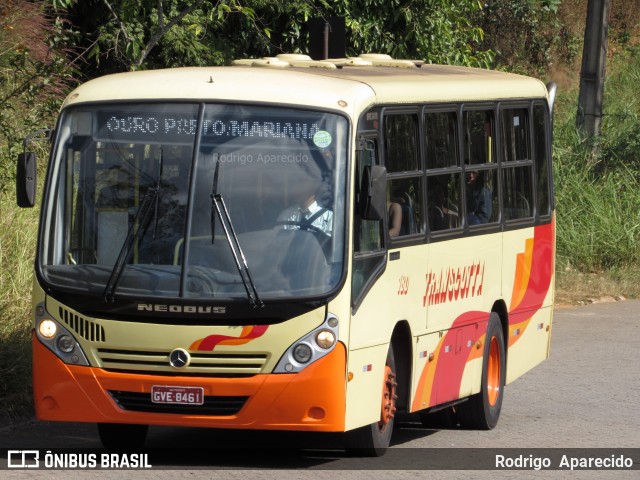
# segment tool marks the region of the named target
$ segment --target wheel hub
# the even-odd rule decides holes
[[[396,411],[397,387],[396,376],[388,364],[385,368],[385,376],[383,384],[382,393],[381,416],[379,423],[379,428],[384,429],[393,420]]]

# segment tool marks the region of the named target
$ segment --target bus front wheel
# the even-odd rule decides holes
[[[370,456],[382,456],[386,451],[390,444],[393,428],[396,409],[397,391],[397,385],[395,359],[392,346],[390,345],[385,366],[382,385],[380,414],[380,418],[377,422],[346,432],[346,441],[347,451],[355,455]]]
[[[468,401],[458,406],[460,424],[464,427],[485,430],[493,429],[497,424],[500,414],[504,391],[506,368],[505,347],[504,336],[501,323],[498,315],[492,312],[488,324],[484,347],[481,383],[481,392],[470,397]]]

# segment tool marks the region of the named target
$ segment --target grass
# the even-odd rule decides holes
[[[640,102],[637,98],[637,86],[640,67],[640,48],[636,47],[619,55],[612,67],[606,83],[604,102],[605,115],[603,119],[602,134],[595,144],[581,137],[575,126],[575,117],[578,89],[563,93],[559,98],[554,131],[554,164],[556,189],[558,258],[559,271],[570,271],[606,275],[610,272],[631,270],[640,264],[640,167]]]
[[[16,207],[13,190],[0,194],[0,264],[2,268],[0,272],[0,380],[0,403],[4,406],[0,412],[0,420],[20,418],[31,414],[32,410],[30,333],[31,327],[31,298],[33,263],[38,217],[37,209],[22,210]]]

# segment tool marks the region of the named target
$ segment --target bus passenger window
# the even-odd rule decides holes
[[[387,202],[389,237],[397,237],[415,234],[422,232],[422,214],[421,210],[422,198],[421,168],[418,153],[418,142],[417,133],[418,117],[414,114],[389,114],[384,117],[385,133],[385,162],[389,176],[387,186],[388,197]]]
[[[495,147],[493,121],[493,110],[464,111],[465,159],[465,164],[469,165],[491,163],[495,162]]]
[[[412,114],[393,114],[384,116],[385,134],[385,165],[389,173],[402,172],[417,171],[420,167],[418,159],[417,136],[417,116]]]
[[[534,160],[537,177],[536,192],[537,190],[537,211],[539,216],[545,216],[549,215],[550,209],[550,195],[549,164],[547,126],[547,118],[545,106],[541,104],[536,104],[533,109],[534,145]]]
[[[424,120],[425,124],[424,135],[424,141],[426,153],[427,167],[429,169],[457,167],[460,165],[458,152],[457,115],[455,112],[436,112],[426,114]]]
[[[366,290],[367,285],[384,263],[385,259],[385,251],[383,247],[383,222],[376,220],[367,220],[360,217],[360,206],[356,204],[354,215],[354,233],[352,287],[352,304],[357,304]],[[358,152],[357,161],[358,183],[362,177],[365,167],[378,164],[378,151],[376,139],[366,139],[367,149]]]
[[[464,112],[464,145],[466,196],[466,217],[467,225],[471,226],[497,222],[500,218],[498,195],[498,166],[495,153],[494,118],[494,111],[488,110],[469,110]]]
[[[530,159],[529,149],[528,110],[523,108],[517,109],[506,109],[501,111],[501,121],[503,154],[503,161],[507,162],[511,161],[526,160]]]
[[[467,215],[467,224],[471,226],[493,222],[498,219],[498,210],[494,204],[495,188],[497,184],[497,170],[486,170],[480,171],[467,169],[466,174],[466,193]]]
[[[533,207],[532,172],[531,162],[528,108],[510,108],[501,110],[500,116],[502,153],[502,159],[504,168],[502,177],[503,185],[503,212],[505,220],[510,220],[528,218],[533,216]],[[523,165],[524,161],[530,165]]]
[[[429,227],[431,231],[440,231],[458,228],[460,225],[460,213],[461,209],[460,200],[460,174],[447,174],[430,177],[428,181],[428,205]]]
[[[532,173],[530,165],[521,167],[505,168],[503,171],[503,183],[504,215],[506,220],[526,218],[533,216],[532,185]]]
[[[389,228],[389,235],[392,237],[416,234],[422,232],[422,215],[421,208],[422,202],[421,179],[416,177],[402,179],[389,179],[387,188],[388,196]]]

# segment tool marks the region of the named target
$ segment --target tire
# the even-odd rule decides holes
[[[394,418],[396,410],[397,388],[395,359],[392,346],[390,345],[385,366],[382,387],[380,421],[346,432],[345,439],[347,450],[350,454],[359,456],[376,457],[384,455],[389,446],[393,430]]]
[[[463,427],[484,430],[493,429],[498,423],[503,399],[506,371],[506,361],[504,336],[501,323],[498,315],[492,312],[488,323],[484,346],[481,382],[481,390],[478,394],[471,396],[467,402],[460,404],[458,409],[460,422]]]
[[[99,423],[97,426],[100,439],[104,447],[109,450],[136,450],[141,448],[145,441],[148,430],[148,425],[122,424]]]

